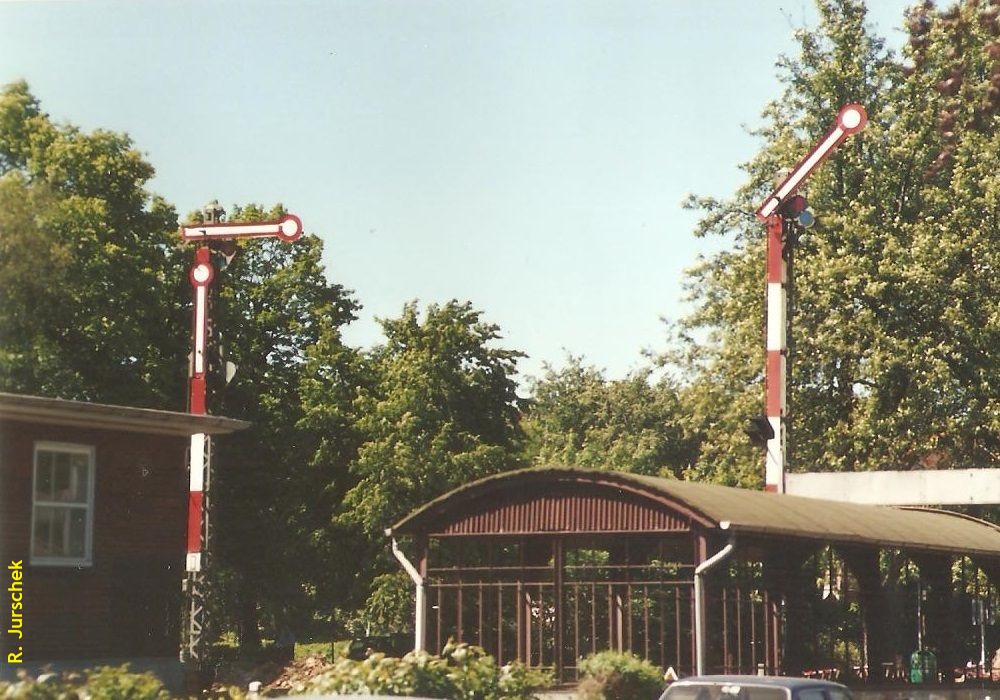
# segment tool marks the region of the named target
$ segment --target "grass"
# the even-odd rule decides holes
[[[331,651],[332,647],[337,645],[346,646],[347,642],[313,641],[314,642],[296,643],[294,651],[294,660],[298,661],[311,656],[321,656],[327,659],[331,659]]]

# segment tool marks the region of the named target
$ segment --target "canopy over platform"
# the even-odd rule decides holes
[[[982,648],[995,648],[1000,636],[971,615],[992,605],[1000,575],[1000,527],[963,514],[926,508],[864,505],[617,472],[545,466],[503,473],[460,487],[420,507],[386,531],[391,537],[408,536],[416,564],[408,560],[393,540],[394,549],[415,582],[417,591],[416,647],[437,649],[450,637],[484,646],[500,664],[516,659],[532,666],[552,668],[561,680],[573,681],[580,657],[603,650],[630,651],[686,675],[704,666],[706,672],[796,674],[819,670],[845,681],[888,682],[905,676],[899,663],[917,648],[935,648],[943,679]]]
[[[726,527],[730,532],[772,537],[813,540],[829,544],[859,544],[880,547],[1000,558],[1000,527],[966,515],[938,509],[864,505],[618,472],[549,467],[514,471],[490,477],[456,489],[426,504],[393,526],[392,533],[439,535],[494,535],[611,532],[676,532],[698,527],[710,530]]]

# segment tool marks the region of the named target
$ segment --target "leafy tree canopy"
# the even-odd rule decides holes
[[[380,574],[399,569],[388,554],[384,530],[416,507],[466,482],[521,465],[518,460],[523,440],[515,391],[516,362],[523,354],[499,347],[500,327],[482,320],[482,313],[467,302],[451,301],[442,305],[430,304],[421,312],[416,303],[407,304],[399,318],[381,320],[386,342],[365,354],[364,370],[351,375],[358,380],[350,418],[322,408],[322,394],[313,391],[307,405],[308,414],[336,425],[351,422],[355,453],[349,464],[342,496],[330,523],[316,534],[330,560],[358,562],[331,583],[341,604],[361,605],[371,592],[372,581]],[[316,468],[337,471],[324,460],[336,462],[344,445],[326,440],[314,463]],[[386,597],[394,584],[392,576],[378,579],[373,601]],[[324,373],[333,378],[345,376],[345,364],[333,362]]]
[[[187,329],[182,290],[186,283],[179,251],[175,210],[143,188],[154,172],[126,135],[99,130],[87,134],[74,127],[54,124],[21,80],[0,89],[0,298],[5,299],[0,312],[0,387],[4,390],[154,407],[183,408]]]
[[[636,372],[622,380],[608,380],[599,369],[585,366],[580,358],[571,357],[567,366],[558,372],[548,367],[543,377],[532,384],[532,399],[525,424],[532,461],[537,464],[560,464],[596,468],[608,468],[654,475],[680,475],[697,457],[697,443],[688,433],[679,401],[678,387],[667,378],[652,382],[652,369]]]
[[[329,475],[319,475],[310,465],[321,438],[305,424],[302,393],[317,367],[306,358],[322,344],[326,356],[357,354],[340,342],[339,329],[352,320],[359,307],[347,290],[326,280],[321,262],[322,242],[316,235],[305,235],[291,245],[276,239],[241,240],[228,266],[220,254],[213,260],[219,269],[214,282],[211,394],[209,404],[212,412],[251,421],[253,428],[221,438],[216,463],[216,536],[218,560],[231,570],[230,585],[235,587],[244,644],[256,646],[257,608],[273,619],[276,628],[293,623],[312,605],[303,585],[313,583],[323,572],[305,570],[300,563],[315,558],[311,535],[331,505],[322,497]],[[232,208],[230,221],[273,220],[286,213],[280,204],[267,211],[258,204]],[[332,392],[321,397],[325,410],[345,409],[343,396]],[[222,363],[231,361],[236,367],[231,383],[224,383]]]
[[[762,456],[748,445],[741,429],[746,419],[761,412],[763,352],[763,228],[750,214],[772,185],[775,172],[792,165],[824,134],[841,104],[853,101],[866,105],[871,120],[865,131],[847,141],[808,181],[805,192],[820,222],[794,244],[794,311],[790,361],[791,465],[798,470],[909,468],[932,456],[954,466],[980,466],[997,461],[1000,412],[990,378],[996,376],[995,351],[1000,322],[995,310],[1000,230],[992,213],[997,210],[997,107],[1000,85],[997,10],[991,2],[966,2],[941,13],[928,2],[913,8],[907,19],[911,37],[901,62],[866,28],[864,4],[855,0],[820,0],[820,27],[799,33],[800,57],[782,60],[785,93],[765,110],[765,149],[747,165],[748,183],[729,200],[691,200],[703,213],[699,234],[734,234],[734,248],[702,261],[689,280],[689,292],[699,308],[675,328],[682,343],[668,358],[680,364],[691,379],[685,398],[706,436],[693,476],[753,486],[760,485]]]
[[[422,318],[415,302],[407,305],[399,318],[381,320],[386,342],[369,354],[374,383],[362,388],[355,402],[359,428],[365,437],[352,471],[358,483],[346,494],[344,506],[345,517],[361,526],[368,535],[380,537],[385,527],[426,501],[468,481],[512,467],[510,460],[521,440],[514,376],[516,363],[521,353],[496,347],[500,327],[484,322],[471,304],[452,301],[442,305],[430,304]]]

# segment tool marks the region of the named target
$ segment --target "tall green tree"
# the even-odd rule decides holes
[[[415,303],[407,304],[400,318],[381,320],[386,342],[374,350],[369,357],[375,383],[369,388],[363,388],[356,401],[359,427],[365,437],[352,471],[358,481],[346,495],[344,506],[346,516],[368,535],[380,538],[386,526],[428,500],[466,482],[510,468],[521,441],[514,374],[521,353],[494,346],[500,335],[498,326],[485,322],[471,304],[454,301],[441,305],[429,304],[422,319]]]
[[[430,304],[421,312],[416,303],[407,304],[399,318],[381,320],[386,342],[368,353],[354,400],[352,424],[357,447],[343,486],[343,498],[329,525],[317,537],[326,543],[329,556],[353,563],[335,582],[335,598],[342,607],[358,606],[370,596],[375,576],[399,569],[388,553],[384,530],[420,504],[472,480],[518,466],[522,443],[514,375],[520,352],[499,347],[500,327],[485,321],[470,303]],[[328,454],[337,462],[343,447],[335,444]],[[334,425],[340,425],[345,417],[328,413]],[[394,589],[395,582],[384,578],[379,582]],[[310,402],[307,411],[326,410]],[[343,370],[331,365],[335,377]]]
[[[155,408],[185,409],[190,326],[189,247],[179,245],[175,210],[144,188],[154,172],[126,135],[100,130],[88,133],[52,121],[22,81],[0,91],[0,334],[0,389]],[[239,622],[246,644],[255,646],[261,615],[286,625],[315,602],[308,597],[320,576],[299,564],[316,558],[314,536],[339,502],[341,475],[315,466],[315,455],[339,440],[342,461],[355,454],[336,433],[324,433],[304,414],[302,392],[313,391],[309,414],[353,416],[356,380],[330,368],[360,368],[359,353],[343,345],[339,332],[358,308],[348,291],[326,280],[321,264],[322,244],[316,236],[305,236],[291,246],[274,240],[243,242],[229,266],[217,254],[214,290],[209,412],[249,420],[251,429],[218,440],[214,466],[214,552],[224,612]],[[284,210],[247,206],[231,212],[232,220],[276,219]],[[231,384],[222,382],[223,359],[239,367]]]
[[[851,139],[809,179],[805,192],[820,222],[794,243],[793,317],[790,382],[792,470],[911,468],[932,457],[954,465],[981,465],[995,461],[999,421],[989,377],[994,376],[997,320],[995,306],[998,229],[989,212],[995,211],[996,113],[996,10],[990,3],[965,3],[941,14],[927,2],[907,16],[912,38],[901,61],[865,25],[865,6],[856,0],[820,0],[820,26],[799,32],[800,55],[782,62],[785,92],[765,110],[764,150],[746,166],[749,181],[729,200],[700,199],[690,203],[705,212],[697,233],[733,235],[733,248],[702,262],[688,282],[697,310],[677,325],[680,350],[671,356],[692,377],[685,401],[706,435],[694,476],[750,486],[761,484],[763,456],[747,444],[742,428],[747,418],[762,412],[763,228],[750,214],[772,186],[774,173],[795,163],[824,132],[844,102],[863,103],[871,119],[867,129]]]
[[[558,371],[548,368],[543,376],[532,384],[530,407],[523,422],[529,439],[528,453],[535,464],[559,464],[598,468],[610,468],[647,474],[679,476],[695,462],[697,455],[697,439],[689,433],[676,384],[666,377],[654,382],[651,369],[635,372],[623,380],[608,380],[602,371],[592,366],[585,366],[580,358],[571,357],[567,366]]]
[[[91,133],[53,122],[22,80],[2,87],[0,95],[0,296],[0,385],[4,390],[161,408],[183,409],[188,325],[185,319],[185,272],[176,234],[177,220],[173,208],[144,188],[154,172],[126,135],[98,129]]]

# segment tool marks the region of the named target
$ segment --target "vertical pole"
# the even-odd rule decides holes
[[[516,595],[516,637],[517,659],[530,666],[530,632],[528,628],[530,617],[530,610],[525,600],[528,594],[525,583],[527,575],[525,565],[527,542],[526,538],[521,538],[518,549],[520,564],[520,571],[517,579],[515,591]]]
[[[417,569],[421,582],[416,586],[415,603],[415,610],[414,649],[419,652],[427,649],[427,597],[426,593],[429,562],[429,538],[423,534],[417,541],[419,554]]]
[[[765,393],[766,416],[774,435],[766,444],[765,489],[771,492],[783,493],[785,489],[786,433],[787,292],[788,272],[786,259],[784,254],[785,238],[784,233],[785,221],[779,213],[767,218],[767,277]]]
[[[704,587],[704,577],[709,570],[728,557],[735,547],[735,540],[731,537],[729,543],[711,557],[700,562],[695,568],[693,592],[694,598],[694,619],[696,651],[695,659],[696,665],[696,674],[701,675],[705,674],[706,654],[709,634],[707,629],[705,592]]]
[[[193,290],[193,345],[189,389],[189,412],[198,415],[206,415],[207,344],[209,323],[209,305],[210,285],[215,272],[211,264],[209,248],[199,247],[196,251],[196,261],[189,274]],[[209,438],[204,432],[191,435],[189,471],[189,504],[187,542],[187,572],[201,571],[203,501],[206,478],[206,454]]]
[[[428,566],[428,541],[426,536],[421,536],[418,541],[419,557],[417,567],[413,566],[399,547],[395,539],[392,535],[392,529],[387,529],[386,533],[390,538],[392,552],[415,584],[415,614],[414,651],[421,651],[425,649],[426,643],[426,581]],[[438,636],[440,639],[440,622],[441,588],[438,587]],[[461,619],[461,593],[459,593],[459,622]],[[461,591],[461,582],[459,582],[459,591]],[[461,632],[461,622],[458,628]]]
[[[184,590],[188,600],[181,653],[181,661],[204,662],[203,651],[207,640],[205,634],[205,582],[203,571],[206,567],[210,544],[209,498],[211,439],[207,434],[199,433],[191,436],[189,463],[189,502]],[[198,415],[206,414],[206,387],[211,283],[215,273],[209,248],[203,245],[196,249],[195,262],[189,274],[194,300],[193,306],[192,351],[189,373],[189,412]],[[248,237],[275,236],[287,242],[297,240],[302,232],[302,222],[296,215],[286,214],[280,221],[257,224],[222,224],[224,210],[213,200],[204,212],[205,220],[202,224],[180,229],[184,241],[218,241],[223,251],[235,252],[233,240]]]
[[[184,587],[187,599],[183,646],[181,653],[181,661],[199,663],[204,661],[206,618],[204,567],[203,554],[206,550],[208,541],[207,520],[204,516],[209,475],[211,446],[210,436],[203,432],[191,435],[189,454],[189,491],[186,548],[186,577]],[[189,276],[193,292],[193,307],[192,350],[189,385],[189,412],[198,415],[206,414],[207,345],[208,339],[210,287],[214,274],[209,248],[199,246]]]
[[[839,145],[848,136],[862,130],[869,119],[862,105],[852,103],[842,107],[838,113],[836,123],[823,138],[781,181],[755,212],[755,216],[767,225],[767,357],[765,370],[766,390],[766,417],[774,436],[767,441],[767,453],[765,469],[765,487],[767,491],[783,493],[785,489],[784,478],[787,454],[787,407],[785,402],[787,347],[786,343],[787,295],[788,270],[786,257],[784,229],[794,224],[786,220],[781,210],[808,177]]]
[[[557,682],[564,682],[563,673],[564,632],[563,628],[564,616],[563,606],[564,600],[564,545],[562,537],[554,537],[552,541],[553,555],[554,626],[555,650],[554,663]]]
[[[504,621],[503,614],[503,599],[504,585],[502,581],[497,584],[497,661],[499,665],[503,665],[505,657],[504,653],[505,649],[504,645],[503,634]],[[517,659],[516,652],[513,658]]]

